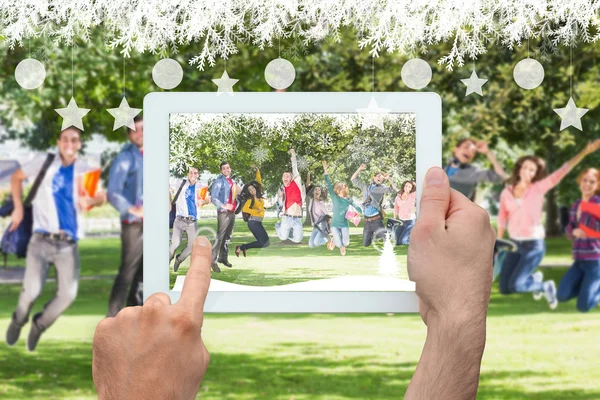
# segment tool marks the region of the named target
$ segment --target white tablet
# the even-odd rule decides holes
[[[150,93],[144,100],[145,139],[144,148],[144,260],[144,299],[157,291],[169,294],[173,302],[178,301],[190,261],[187,251],[187,233],[207,236],[213,244],[215,252],[211,283],[205,307],[206,312],[247,313],[397,313],[418,311],[418,300],[407,272],[407,240],[417,215],[422,183],[428,168],[441,165],[441,98],[435,93],[236,93],[232,95],[211,93]],[[167,187],[174,202],[176,218],[171,231],[168,210]],[[322,161],[327,161],[327,178]]]

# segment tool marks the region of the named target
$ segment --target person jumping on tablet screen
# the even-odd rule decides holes
[[[96,191],[93,198],[82,188],[82,181],[86,173],[94,170],[78,157],[78,153],[81,148],[81,129],[71,126],[61,132],[57,141],[58,154],[45,153],[39,155],[12,174],[11,187],[14,209],[11,215],[11,224],[9,229],[13,231],[24,221],[24,207],[22,197],[22,183],[27,179],[34,179],[39,176],[41,180],[33,202],[33,232],[27,248],[25,273],[17,307],[12,316],[6,335],[6,341],[9,346],[14,345],[19,338],[22,327],[28,322],[32,308],[42,292],[51,263],[56,271],[57,288],[55,296],[45,304],[43,310],[33,316],[26,346],[29,351],[34,351],[43,332],[47,330],[72,303],[77,295],[80,270],[78,243],[84,232],[81,214],[93,206],[101,205],[106,199],[105,192]]]
[[[238,258],[241,251],[246,258],[246,250],[256,248],[267,248],[270,244],[269,236],[263,225],[263,221],[265,214],[264,202],[262,184],[262,180],[259,168],[254,165],[252,167],[256,172],[255,180],[245,185],[242,190],[243,197],[247,199],[244,204],[242,210],[244,220],[247,221],[248,227],[256,240],[253,242],[235,247],[235,253]]]
[[[483,182],[500,183],[508,179],[508,176],[494,154],[489,148],[487,143],[483,141],[479,141],[469,138],[465,138],[458,141],[453,151],[453,157],[449,164],[444,167],[449,179],[450,184],[452,188],[458,191],[470,199],[474,201],[476,188],[478,184]],[[472,163],[478,153],[484,154],[493,165],[493,169],[481,169]]]
[[[108,187],[108,201],[119,212],[121,221],[121,263],[110,294],[107,317],[113,317],[125,306],[138,306],[142,304],[143,266],[143,143],[144,133],[142,116],[134,117],[135,129],[126,128],[129,141],[112,162],[109,174]]]
[[[558,302],[566,302],[577,296],[577,309],[582,312],[587,312],[600,303],[600,236],[590,237],[586,231],[586,227],[591,233],[594,231],[600,234],[600,216],[583,210],[585,203],[600,206],[600,170],[595,168],[588,168],[580,174],[577,180],[581,193],[581,198],[574,203],[570,210],[570,218],[567,227],[567,235],[573,242],[573,253],[574,263],[561,279],[557,292]]]
[[[289,152],[291,156],[292,172],[287,171],[283,173],[282,177],[283,185],[279,191],[279,199],[282,206],[282,221],[276,223],[275,228],[281,241],[290,240],[295,243],[301,243],[303,236],[303,222],[302,220],[303,212],[302,208],[305,200],[305,190],[298,169],[296,155],[293,148]]]
[[[311,188],[307,190],[308,204],[308,213],[310,214],[313,228],[309,241],[309,247],[313,248],[321,246],[327,243],[330,232],[330,222],[331,218],[328,213],[327,196],[327,190],[321,186],[315,185],[310,185],[310,172],[307,179],[307,188]]]
[[[383,209],[383,202],[385,194],[395,194],[398,190],[391,180],[389,175],[381,172],[376,172],[373,176],[371,182],[367,184],[363,182],[358,178],[361,172],[367,168],[366,164],[362,164],[352,176],[351,181],[353,185],[361,189],[363,196],[364,217],[363,244],[366,248],[371,245],[374,238],[379,238],[384,239],[386,231],[383,221],[385,213]],[[388,181],[390,186],[383,185],[384,180]]]
[[[590,143],[579,153],[551,175],[546,176],[546,168],[543,160],[535,156],[525,156],[517,160],[511,177],[506,188],[501,192],[500,207],[498,218],[498,238],[502,239],[507,225],[510,237],[518,246],[518,251],[509,253],[505,256],[500,273],[500,292],[504,294],[533,292],[536,299],[545,296],[551,309],[555,309],[558,303],[556,296],[556,289],[554,281],[550,280],[544,282],[542,271],[534,272],[545,255],[545,232],[542,220],[544,198],[546,193],[552,189],[577,165],[588,155],[600,149],[600,139]]]
[[[213,255],[212,260],[212,268],[214,272],[221,272],[217,262],[231,268],[232,264],[228,260],[229,245],[234,228],[235,220],[236,199],[237,194],[240,190],[239,186],[235,183],[231,177],[231,168],[228,162],[222,162],[220,165],[220,174],[216,179],[212,186],[211,195],[211,199],[217,210],[217,236],[212,251]]]
[[[410,235],[416,219],[416,183],[412,181],[405,181],[402,185],[400,190],[396,196],[394,203],[394,220],[399,220],[401,224],[396,230],[395,245],[409,245]]]
[[[399,390],[395,397],[407,400],[428,399],[476,399],[481,365],[486,342],[486,321],[492,281],[492,254],[495,235],[487,212],[459,193],[450,189],[447,176],[441,168],[432,168],[428,172],[423,183],[420,215],[411,234],[413,241],[408,251],[408,271],[411,281],[415,282],[420,315],[427,328],[427,337],[417,367],[405,393]],[[199,237],[194,244],[189,272],[179,300],[174,305],[166,293],[157,293],[150,296],[143,307],[132,308],[118,317],[102,320],[94,333],[92,371],[94,384],[100,399],[127,398],[148,398],[182,400],[195,398],[209,365],[210,356],[202,337],[210,327],[203,324],[205,302],[210,283],[211,247],[207,238]],[[313,392],[313,397],[321,393]]]
[[[171,182],[170,189],[170,204],[173,200],[173,196],[180,192],[175,203],[176,211],[171,240],[169,264],[175,257],[175,262],[173,266],[173,271],[177,272],[180,265],[191,253],[193,242],[197,236],[197,227],[198,209],[209,202],[209,200],[202,200],[200,193],[201,188],[198,182],[199,172],[198,168],[191,166],[188,170],[188,178],[182,182],[178,179]],[[187,236],[187,246],[176,257],[175,254],[181,243],[184,231]]]
[[[346,249],[350,243],[349,223],[346,214],[351,205],[355,208],[358,213],[362,212],[361,208],[355,204],[349,196],[349,189],[346,183],[341,182],[337,182],[333,186],[328,171],[328,165],[326,161],[322,161],[325,179],[328,190],[331,194],[333,206],[333,214],[331,222],[331,230],[333,235],[332,239],[328,245],[328,250],[333,250],[334,246],[339,248],[342,256],[346,255]]]

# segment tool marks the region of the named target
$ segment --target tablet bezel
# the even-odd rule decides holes
[[[412,92],[400,93],[378,92],[373,93],[341,92],[236,92],[233,96],[202,92],[180,92],[160,93],[149,93],[144,99],[144,158],[152,162],[144,161],[144,255],[144,299],[157,292],[167,293],[173,303],[178,300],[181,292],[170,290],[169,283],[168,253],[169,231],[167,214],[168,202],[165,194],[168,187],[169,177],[169,116],[173,113],[356,113],[358,109],[366,108],[373,96],[379,107],[389,109],[391,113],[416,113],[416,182],[422,183],[427,170],[431,167],[441,165],[442,131],[442,102],[438,94],[430,92]],[[395,313],[418,312],[418,298],[413,291],[401,292],[396,291],[378,292],[326,291],[214,291],[210,290],[205,305],[205,312],[236,313]],[[417,215],[421,193],[419,183],[417,189]]]

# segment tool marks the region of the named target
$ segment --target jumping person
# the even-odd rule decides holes
[[[364,215],[363,244],[366,247],[370,246],[374,238],[379,238],[384,239],[386,231],[383,223],[384,213],[382,204],[385,194],[390,194],[398,192],[398,190],[390,179],[389,175],[381,172],[376,172],[373,176],[371,181],[368,185],[358,179],[359,174],[368,167],[363,163],[352,176],[351,181],[355,186],[361,189],[363,196]],[[383,180],[387,180],[390,184],[390,186],[383,185]]]
[[[534,273],[545,253],[545,232],[542,220],[544,195],[553,188],[580,162],[588,155],[600,148],[600,139],[590,143],[577,155],[552,174],[546,177],[545,163],[537,156],[524,156],[517,161],[507,187],[501,192],[500,207],[498,218],[498,239],[503,237],[507,224],[510,237],[518,246],[518,251],[506,253],[500,274],[500,292],[504,294],[533,292],[535,297],[539,298],[541,293],[545,296],[551,309],[555,309],[558,303],[556,297],[556,289],[554,281],[550,280],[544,282],[541,271]]]
[[[289,152],[291,156],[292,172],[287,171],[283,173],[282,177],[283,185],[279,192],[279,198],[282,209],[282,220],[275,225],[278,236],[281,241],[290,240],[295,243],[300,243],[303,237],[302,208],[305,197],[305,189],[302,183],[300,175],[298,171],[297,162],[295,151],[292,148]],[[290,231],[293,233],[290,238]]]
[[[242,190],[243,197],[247,199],[243,207],[242,212],[248,215],[247,225],[250,231],[257,241],[235,247],[235,255],[239,258],[240,250],[244,257],[246,257],[246,250],[254,248],[265,248],[269,246],[270,242],[268,234],[265,229],[262,222],[265,215],[262,181],[260,171],[257,166],[251,166],[256,172],[255,180],[245,185]]]
[[[181,187],[181,195],[177,197],[175,204],[176,209],[175,218],[171,240],[169,264],[175,257],[175,262],[172,270],[176,273],[180,265],[191,253],[194,240],[197,236],[197,229],[198,209],[209,202],[209,200],[202,200],[200,196],[200,184],[198,183],[199,171],[195,166],[188,169],[188,177],[182,187],[180,180],[174,180],[169,191],[177,193]],[[176,257],[175,254],[181,243],[184,231],[187,236],[187,246]],[[172,197],[169,202],[173,202]]]
[[[400,220],[401,224],[396,231],[396,245],[409,245],[410,235],[416,219],[416,184],[412,181],[405,181],[402,186],[400,191],[397,195],[394,202],[394,220]]]
[[[218,214],[217,227],[217,236],[212,249],[213,257],[211,266],[214,272],[221,272],[217,262],[231,268],[232,264],[228,260],[229,245],[234,228],[235,220],[236,198],[239,191],[239,186],[231,179],[231,168],[228,162],[222,162],[220,165],[220,174],[212,185],[211,196],[212,202],[217,209]]]
[[[453,151],[453,157],[449,164],[444,168],[448,176],[451,187],[460,192],[470,199],[474,201],[476,185],[483,182],[500,183],[506,180],[508,176],[494,154],[489,148],[487,143],[483,141],[478,141],[469,138],[465,138],[458,141]],[[478,152],[484,154],[493,165],[493,169],[486,170],[476,167],[472,163]]]
[[[112,162],[109,174],[108,191],[108,201],[119,212],[121,221],[121,263],[111,291],[107,317],[114,317],[125,306],[138,306],[142,304],[140,289],[143,282],[143,128],[143,118],[137,115],[134,119],[134,130],[127,128],[128,142]]]
[[[309,212],[313,226],[313,230],[309,239],[309,247],[311,248],[318,247],[327,243],[329,235],[330,227],[329,221],[330,217],[327,212],[327,191],[320,186],[313,185],[311,189],[306,195],[310,197],[309,206]]]
[[[349,188],[344,182],[338,182],[333,186],[328,173],[328,164],[323,160],[324,175],[328,190],[331,194],[333,206],[333,214],[331,222],[331,228],[333,235],[333,244],[340,249],[340,253],[343,257],[346,253],[346,248],[350,244],[349,223],[346,214],[350,206],[353,206],[359,213],[363,210],[357,206],[349,196]],[[327,247],[332,250],[331,244]]]
[[[23,220],[24,210],[22,195],[22,181],[43,174],[33,202],[33,232],[27,248],[25,273],[17,307],[13,315],[6,334],[6,343],[11,346],[15,344],[19,338],[21,329],[29,320],[30,313],[35,302],[41,294],[50,268],[50,264],[54,265],[57,281],[57,290],[55,296],[45,304],[43,310],[33,316],[26,346],[29,351],[34,351],[41,336],[73,302],[77,295],[80,270],[80,261],[77,243],[84,233],[80,214],[93,206],[100,205],[106,200],[105,192],[97,192],[92,199],[82,189],[82,182],[84,174],[92,170],[86,163],[78,158],[78,153],[81,148],[81,129],[71,126],[61,132],[57,141],[58,155],[41,154],[14,172],[11,178],[11,187],[14,209],[11,215],[11,230],[16,230]]]
[[[560,281],[557,292],[558,302],[566,302],[573,298],[577,297],[577,309],[582,312],[588,312],[600,302],[600,239],[588,237],[585,231],[581,229],[582,225],[596,231],[600,231],[600,219],[583,211],[581,206],[583,202],[600,205],[600,170],[591,167],[581,173],[577,179],[581,192],[581,198],[574,203],[570,210],[570,219],[567,228],[567,235],[573,242],[573,253],[574,263]]]

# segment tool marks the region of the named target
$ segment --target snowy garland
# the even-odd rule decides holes
[[[262,49],[275,45],[279,38],[293,38],[296,45],[305,46],[330,37],[340,41],[342,28],[352,27],[357,31],[359,48],[368,48],[375,57],[383,51],[415,54],[426,52],[428,47],[444,42],[452,42],[452,49],[438,61],[451,70],[455,65],[463,66],[466,59],[473,59],[486,52],[486,46],[496,44],[512,49],[529,38],[540,39],[542,52],[551,53],[560,45],[568,46],[580,41],[588,42],[597,41],[600,35],[598,12],[600,0],[485,0],[475,1],[451,0],[411,1],[383,0],[318,0],[184,0],[169,2],[162,0],[0,0],[0,36],[11,48],[28,38],[44,36],[70,44],[77,38],[88,40],[93,28],[101,25],[107,34],[111,48],[120,48],[127,57],[133,49],[139,52],[176,52],[178,46],[193,43],[201,43],[199,53],[189,61],[202,70],[207,65],[214,66],[217,58],[226,58],[237,53],[239,43],[250,43]]]

